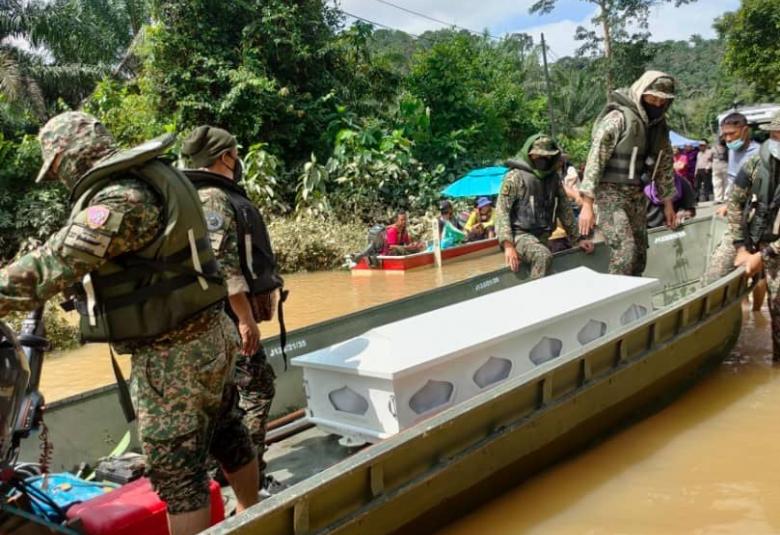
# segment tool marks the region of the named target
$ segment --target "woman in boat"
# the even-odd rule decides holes
[[[468,234],[468,241],[474,241],[496,237],[495,229],[493,205],[491,200],[486,197],[482,197],[478,200],[476,208],[471,213],[465,225],[464,229]]]
[[[696,195],[693,187],[688,180],[675,173],[674,180],[675,192],[673,196],[673,204],[678,224],[688,219],[695,217],[696,213]],[[647,219],[647,224],[648,228],[656,228],[664,225],[664,207],[663,200],[658,195],[654,182],[647,185],[644,189],[645,196],[648,198]]]

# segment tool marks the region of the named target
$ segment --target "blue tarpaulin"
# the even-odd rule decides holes
[[[442,190],[443,195],[449,197],[467,197],[488,196],[497,195],[500,189],[503,178],[507,172],[508,168],[501,166],[474,169]]]
[[[687,138],[673,131],[670,131],[670,139],[672,147],[681,147],[685,145],[691,145],[695,147],[698,147],[700,143],[699,141]]]

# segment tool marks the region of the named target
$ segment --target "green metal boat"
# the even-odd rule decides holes
[[[336,438],[311,428],[278,441],[268,450],[269,471],[291,487],[212,529],[211,533],[302,534],[326,532],[366,534],[428,532],[595,438],[638,411],[672,395],[726,355],[736,341],[741,325],[741,301],[747,287],[741,270],[703,288],[699,282],[709,256],[725,230],[724,220],[702,216],[673,231],[658,229],[650,233],[649,261],[645,275],[661,280],[662,288],[654,297],[655,311],[560,363],[552,361],[538,367],[532,374],[512,380],[448,409],[399,434],[355,453],[338,445]],[[340,342],[383,324],[523,283],[528,275],[503,269],[288,333],[287,354],[292,357]],[[55,449],[53,469],[69,469],[80,462],[105,455],[126,431],[113,386],[52,403],[46,410],[46,420]],[[306,406],[299,367],[283,368],[278,338],[264,341],[278,374],[274,415],[282,415]],[[555,273],[583,265],[604,273],[609,253],[603,244],[591,256],[572,250],[556,256],[552,265]],[[37,443],[28,439],[20,458],[36,459]]]

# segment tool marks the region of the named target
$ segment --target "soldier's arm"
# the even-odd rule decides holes
[[[673,158],[673,150],[668,135],[662,141],[657,157],[657,170],[655,170],[655,181],[657,194],[663,199],[670,199],[674,197],[675,193],[673,167],[674,163]],[[648,172],[653,173],[652,169]]]
[[[117,181],[97,194],[86,208],[74,217],[39,248],[23,256],[0,271],[0,317],[13,310],[30,310],[42,305],[50,298],[80,280],[88,273],[97,269],[110,259],[127,252],[140,249],[153,240],[161,226],[162,212],[155,194],[146,186],[133,179],[126,179]]]
[[[743,224],[744,211],[746,204],[750,201],[750,197],[756,172],[759,165],[759,157],[748,159],[741,168],[735,180],[727,206],[727,221],[734,245],[737,249],[745,245],[745,236]]]
[[[514,245],[513,234],[510,220],[512,207],[517,194],[515,181],[513,175],[514,171],[510,171],[505,177],[503,182],[496,202],[495,219],[495,228],[500,247],[502,247],[506,241]]]
[[[235,295],[249,292],[249,287],[241,269],[237,225],[233,208],[226,193],[218,188],[207,188],[199,191],[203,209],[207,224],[212,248],[219,264],[221,273],[226,282],[228,295]]]
[[[577,241],[579,237],[579,232],[574,214],[568,198],[562,184],[557,190],[558,207],[559,207],[557,216],[559,219],[572,243]]]
[[[625,120],[621,111],[615,110],[604,116],[596,128],[593,134],[591,147],[587,159],[582,182],[579,187],[580,194],[594,199],[595,189],[604,173],[605,168],[616,147],[625,124]]]

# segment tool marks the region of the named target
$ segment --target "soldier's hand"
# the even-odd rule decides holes
[[[676,229],[678,225],[676,212],[673,205],[673,201],[670,199],[664,199],[664,214],[665,222],[667,227],[672,230]]]
[[[578,222],[579,231],[580,235],[586,236],[590,235],[595,223],[594,213],[592,205],[592,199],[589,203],[584,196],[583,199],[583,203]]]
[[[587,254],[589,254],[593,253],[594,249],[594,245],[592,241],[587,239],[584,239],[579,242],[579,248],[585,252]]]
[[[717,216],[725,218],[727,214],[728,209],[727,205],[724,205],[719,207],[714,211]]]
[[[260,338],[260,333],[258,325],[253,321],[239,321],[238,327],[242,343],[241,354],[245,356],[252,356],[259,350]]]
[[[513,272],[517,272],[519,270],[520,262],[520,258],[516,250],[513,245],[507,243],[504,247],[505,260],[506,264]]]
[[[760,252],[752,254],[743,248],[738,253],[734,263],[736,267],[744,266],[747,275],[750,276],[759,273],[763,270],[763,259]]]

